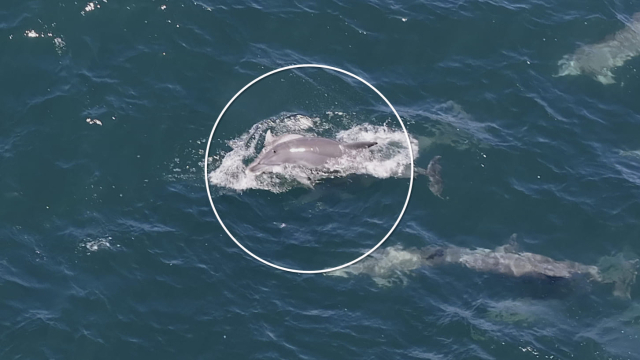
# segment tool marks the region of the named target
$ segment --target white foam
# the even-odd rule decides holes
[[[89,252],[94,252],[98,251],[102,249],[111,249],[112,247],[110,243],[111,237],[108,237],[104,238],[99,238],[94,240],[88,239],[84,240],[81,246],[86,248]]]
[[[211,165],[214,170],[209,173],[210,185],[241,191],[249,189],[262,189],[277,193],[286,191],[296,186],[313,184],[321,179],[352,174],[365,174],[380,178],[400,177],[405,176],[411,161],[404,132],[400,129],[393,129],[389,127],[363,124],[336,133],[330,125],[317,118],[312,118],[300,115],[296,115],[273,119],[269,119],[256,124],[246,133],[227,143],[233,150],[211,156],[220,159]],[[292,133],[307,136],[319,136],[318,133],[333,132],[335,139],[342,142],[365,141],[375,141],[379,143],[365,151],[356,151],[329,162],[324,170],[310,169],[292,165],[284,165],[272,173],[256,175],[246,173],[247,164],[259,154],[262,147],[266,130],[271,130],[276,136],[288,133]],[[418,141],[411,136],[411,141],[415,159],[418,154]]]
[[[406,274],[427,264],[418,249],[405,249],[401,246],[395,245],[379,251],[379,253],[348,267],[325,274],[331,276],[347,277],[353,275],[369,275],[379,286],[388,286],[398,282],[406,283],[407,279]]]
[[[406,176],[406,172],[412,161],[407,145],[406,136],[402,130],[391,129],[384,126],[376,126],[368,124],[362,124],[348,130],[339,132],[336,137],[339,142],[375,141],[379,143],[365,151],[354,152],[328,163],[329,170],[338,171],[343,175],[354,174],[365,174],[374,176],[378,178],[385,178]],[[415,138],[410,137],[413,154],[413,161],[418,155],[418,142]]]

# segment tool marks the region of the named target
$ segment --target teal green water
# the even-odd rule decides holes
[[[640,359],[640,291],[637,282],[628,287],[630,299],[613,296],[613,285],[587,281],[508,277],[454,265],[438,267],[416,266],[398,250],[437,245],[492,249],[504,245],[515,232],[522,251],[590,265],[603,264],[613,257],[638,258],[640,227],[640,76],[640,36],[611,37],[626,27],[633,30],[638,3],[625,1],[580,1],[248,2],[97,0],[92,2],[4,1],[0,10],[0,359],[476,359]],[[249,256],[228,237],[214,215],[205,186],[204,160],[208,157],[210,196],[229,231],[249,250],[270,262],[299,269],[324,269],[356,258],[378,243],[399,217],[409,188],[407,140],[402,128],[382,99],[360,82],[330,71],[308,69],[284,72],[265,79],[237,99],[222,119],[205,154],[211,130],[225,104],[251,80],[280,67],[307,62],[334,66],[358,75],[380,90],[398,111],[410,136],[416,168],[425,169],[433,157],[441,155],[443,198],[431,193],[427,176],[417,175],[405,215],[387,241],[367,260],[377,262],[380,273],[365,272],[351,276],[303,275],[272,269]],[[266,129],[342,139],[379,141],[379,146],[348,164],[335,164],[332,175],[304,172],[314,188],[304,187],[296,173],[250,177],[243,172],[262,147]],[[563,57],[583,74],[559,76]],[[612,71],[616,83],[602,84],[596,71]]]

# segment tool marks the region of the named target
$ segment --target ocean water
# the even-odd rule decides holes
[[[620,0],[424,1],[210,1],[138,0],[50,1],[3,1],[0,15],[0,359],[640,359],[640,285],[628,280],[628,297],[615,296],[613,284],[581,280],[515,278],[453,264],[437,267],[424,266],[419,250],[430,245],[492,250],[515,238],[522,251],[600,267],[611,276],[620,276],[620,262],[640,258],[640,247],[640,36],[614,37],[617,32],[633,28],[640,3]],[[244,170],[262,149],[266,131],[330,137],[344,141],[378,141],[377,146],[331,164],[328,173],[287,166],[277,173],[249,177]],[[248,255],[226,234],[213,212],[208,193],[226,227],[243,246],[268,262],[301,270],[327,269],[352,261],[379,243],[398,219],[408,194],[411,162],[417,169],[410,200],[398,227],[372,255],[344,271],[325,274],[299,274],[273,269]],[[309,63],[333,66],[360,76],[380,91],[398,111],[407,135],[384,100],[360,81],[327,69],[297,69],[279,73],[254,84],[229,107],[213,134],[209,154],[206,147],[216,120],[231,98],[253,79],[280,67]],[[442,195],[435,196],[421,170],[440,155]],[[611,71],[616,83],[603,84],[596,71]],[[577,73],[559,77],[562,58]]]

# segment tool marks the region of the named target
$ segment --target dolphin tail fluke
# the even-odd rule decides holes
[[[628,299],[630,298],[630,293],[631,287],[635,282],[639,263],[640,265],[640,260],[636,259],[632,260],[626,260],[624,254],[619,254],[615,256],[606,256],[600,259],[597,266],[599,273],[599,281],[603,283],[614,283],[614,289],[613,294],[618,297]]]
[[[631,288],[634,283],[636,279],[637,271],[638,260],[628,262],[622,271],[622,274],[613,280],[614,286],[613,295],[620,298],[627,299],[631,299]]]
[[[360,142],[354,142],[343,144],[343,147],[347,149],[353,149],[351,150],[359,149],[363,149],[371,147],[377,144],[377,142],[362,141]]]

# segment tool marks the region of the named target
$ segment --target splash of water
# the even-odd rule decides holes
[[[369,275],[375,283],[381,286],[390,286],[397,283],[405,284],[408,280],[407,276],[415,270],[428,265],[423,255],[419,250],[414,248],[406,249],[399,245],[395,245],[390,247],[382,249],[369,257],[355,264],[342,269],[326,273],[327,276],[347,277],[357,275]]]
[[[383,179],[385,178],[406,176],[407,169],[410,165],[412,160],[408,150],[406,136],[402,130],[368,124],[357,125],[347,130],[337,131],[329,124],[319,119],[300,115],[294,115],[265,120],[255,125],[247,132],[227,143],[233,149],[229,152],[216,154],[218,161],[212,161],[210,166],[214,169],[209,174],[210,184],[217,187],[241,191],[251,189],[260,189],[278,193],[287,191],[294,187],[310,185],[325,178],[340,177],[353,174],[368,175]],[[283,165],[274,173],[256,175],[246,173],[247,164],[259,154],[267,130],[271,130],[276,136],[289,133],[299,134],[305,136],[319,136],[316,134],[334,133],[335,139],[342,142],[363,141],[377,141],[377,145],[364,152],[354,152],[328,162],[325,168],[321,170],[292,165]],[[415,138],[410,137],[415,159],[418,155],[418,143]]]

